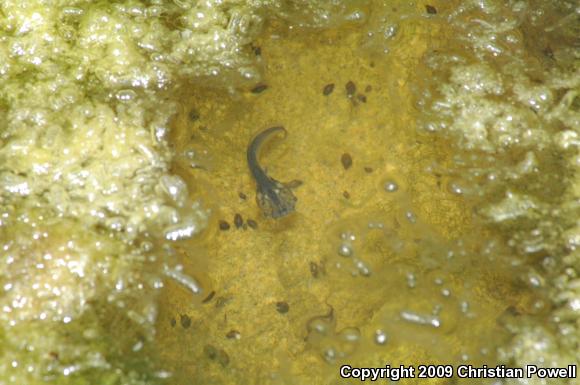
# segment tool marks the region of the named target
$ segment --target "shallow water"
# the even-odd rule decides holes
[[[369,36],[374,20],[325,31],[295,31],[273,22],[257,42],[265,91],[238,93],[210,90],[183,95],[182,111],[176,120],[172,140],[177,156],[174,170],[204,195],[204,203],[213,208],[213,219],[204,238],[181,248],[185,269],[204,283],[206,301],[192,301],[190,293],[176,284],[165,291],[158,323],[162,367],[175,372],[175,382],[241,384],[259,383],[316,384],[340,383],[337,368],[346,363],[355,366],[479,363],[496,364],[495,349],[508,338],[500,319],[529,307],[538,297],[515,279],[501,238],[473,216],[475,200],[465,198],[453,177],[445,173],[455,154],[447,140],[418,130],[416,121],[421,112],[412,89],[425,76],[420,65],[433,40],[445,41],[445,23],[433,23],[426,12],[418,12],[415,20],[404,24],[393,41]],[[298,201],[295,214],[276,220],[264,218],[255,202],[255,184],[246,166],[245,151],[252,136],[272,125],[284,125],[289,132],[286,138],[275,137],[265,148],[260,159],[271,176],[285,183],[299,178],[304,184],[295,190]],[[405,11],[376,6],[376,12],[390,16]],[[407,383],[449,383],[445,380],[411,380]],[[239,213],[245,223],[238,229],[233,218]],[[347,153],[353,164],[346,169],[341,160]],[[324,95],[324,88],[333,83],[332,93]],[[228,230],[220,229],[219,221],[228,222]],[[247,225],[249,218],[258,223],[255,229]]]

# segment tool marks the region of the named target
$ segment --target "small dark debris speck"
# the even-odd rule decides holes
[[[350,194],[349,192],[345,190],[344,192],[343,190],[343,197],[346,199],[350,199]]]
[[[170,323],[171,327],[175,327],[177,322],[176,323],[176,319],[172,317],[170,320]]]
[[[373,168],[369,167],[364,167],[364,171],[367,173],[371,173],[373,172]]]
[[[226,304],[230,302],[232,298],[230,297],[225,297],[221,296],[217,298],[215,302],[215,307],[217,308],[221,308],[225,306]]]
[[[254,54],[257,56],[261,56],[262,52],[261,47],[254,47]]]
[[[367,85],[365,88],[365,92],[367,92],[367,93],[372,91],[372,87],[371,85]]]
[[[319,274],[319,269],[318,264],[314,262],[310,262],[309,267],[310,265],[310,270],[311,274],[314,278],[318,278]]]
[[[288,312],[289,310],[289,306],[287,302],[281,301],[280,302],[276,302],[276,309],[280,314],[284,314]]]
[[[228,365],[230,360],[228,355],[224,350],[208,344],[204,348],[204,352],[209,359],[216,361],[224,367]]]
[[[357,97],[357,98],[360,102],[365,103],[367,102],[367,98],[366,96],[362,94],[358,94]]]
[[[252,93],[257,94],[261,93],[267,89],[269,87],[265,84],[261,84],[259,85],[258,85],[251,90]]]
[[[347,96],[350,97],[352,97],[356,92],[356,86],[354,82],[350,81],[348,81],[345,86]]]
[[[544,55],[549,58],[552,59],[554,59],[554,53],[551,47],[547,46],[543,51]]]
[[[241,192],[240,191],[238,195],[240,199],[244,200],[248,199],[247,198],[246,194],[245,194]]]
[[[202,300],[202,304],[203,302],[204,304],[210,302],[212,300],[216,293],[215,291],[212,291],[206,298]]]
[[[191,325],[191,318],[187,315],[181,315],[180,318],[180,323],[182,327],[186,329],[190,327]]]
[[[234,217],[234,223],[237,229],[241,228],[243,224],[243,220],[242,216],[238,213],[236,213]]]
[[[425,8],[426,8],[426,12],[429,14],[437,14],[437,10],[434,6],[428,5],[426,5]]]
[[[252,219],[247,219],[247,223],[249,227],[253,229],[257,229],[258,225],[256,221]]]
[[[330,84],[325,85],[323,89],[323,95],[326,96],[330,95],[333,92],[335,85],[334,83],[330,83]]]
[[[226,338],[229,339],[240,339],[241,335],[241,334],[239,331],[235,330],[231,330],[226,334]]]
[[[194,122],[198,120],[199,120],[200,116],[199,112],[197,110],[193,109],[189,112],[189,117],[190,121]]]
[[[351,155],[347,153],[344,153],[341,157],[341,162],[345,170],[349,169],[352,166],[353,162]]]
[[[219,226],[220,230],[225,231],[230,229],[230,225],[227,221],[223,220],[219,220]]]

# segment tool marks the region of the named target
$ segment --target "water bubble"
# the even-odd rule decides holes
[[[441,292],[442,296],[447,297],[449,297],[451,295],[451,291],[449,289],[445,288],[441,290]]]
[[[407,286],[410,288],[415,288],[416,286],[416,276],[412,273],[407,273],[406,280],[407,278]]]
[[[354,241],[356,240],[356,237],[352,232],[348,231],[340,234],[340,238],[343,240]]]
[[[355,265],[357,268],[360,274],[366,277],[370,276],[371,274],[370,268],[364,262],[360,260],[355,261]]]
[[[460,306],[460,308],[461,312],[465,314],[468,313],[470,307],[468,302],[466,301],[461,301]]]
[[[309,331],[313,331],[320,334],[324,335],[328,333],[329,329],[329,324],[326,320],[318,318],[312,320],[308,323],[307,328]]]
[[[375,331],[374,338],[375,343],[379,345],[383,345],[386,344],[387,340],[387,336],[385,332],[383,330],[379,329]]]
[[[415,214],[411,211],[407,211],[406,213],[405,211],[405,216],[410,223],[415,224],[417,222],[417,218]]]
[[[128,89],[124,90],[121,90],[116,93],[116,99],[120,101],[121,102],[128,102],[136,98],[137,95],[134,90]]]
[[[183,206],[187,199],[188,195],[188,190],[187,186],[184,181],[180,177],[173,175],[163,175],[160,180],[161,186],[164,191],[179,207]]]
[[[464,192],[464,190],[462,186],[455,182],[449,182],[448,186],[448,191],[456,195],[462,195]]]
[[[384,186],[383,186],[385,191],[390,192],[396,192],[398,189],[399,188],[396,182],[392,181],[388,180],[390,181],[385,182]]]
[[[402,311],[400,314],[401,318],[406,321],[412,323],[431,326],[437,328],[441,326],[441,321],[438,317],[429,315],[420,315],[416,313],[408,311]]]
[[[334,362],[337,357],[337,353],[335,349],[331,347],[328,348],[323,351],[323,356],[326,361],[330,363]]]
[[[352,247],[346,244],[342,244],[339,246],[338,253],[338,254],[344,257],[348,257],[352,256],[353,252]]]
[[[357,328],[351,327],[349,327],[344,329],[340,332],[340,336],[344,341],[352,343],[353,342],[358,342],[360,339],[360,332]]]

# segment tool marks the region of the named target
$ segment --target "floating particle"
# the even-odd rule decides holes
[[[170,323],[171,327],[175,327],[177,322],[176,321],[176,320],[173,316],[170,320]]]
[[[230,229],[230,225],[227,221],[223,220],[220,220],[219,222],[219,226],[220,230],[225,231]]]
[[[416,286],[416,276],[412,273],[407,273],[407,277],[406,275],[407,281],[407,286],[410,288],[415,288]]]
[[[387,181],[386,183],[385,181],[384,187],[383,185],[385,191],[390,192],[396,192],[398,189],[398,185],[393,181]]]
[[[437,14],[437,9],[433,6],[429,5],[425,5],[426,11],[429,14]]]
[[[234,225],[235,225],[237,229],[241,228],[243,224],[243,220],[242,216],[238,213],[236,213],[234,217]]]
[[[191,122],[194,122],[200,119],[200,114],[196,109],[192,109],[191,111],[190,109],[189,115],[188,115]]]
[[[231,330],[226,334],[226,338],[229,339],[234,339],[238,340],[241,338],[241,334],[239,331],[235,330]]]
[[[254,54],[257,56],[261,56],[262,52],[261,47],[257,46],[259,47],[254,47]]]
[[[245,200],[247,199],[246,193],[245,195],[243,192],[239,192],[238,195],[240,199]]]
[[[387,336],[385,332],[383,330],[379,329],[375,331],[374,338],[375,343],[379,345],[383,345],[386,344],[387,340]]]
[[[232,298],[230,297],[226,297],[220,296],[222,297],[218,297],[215,303],[215,307],[217,308],[221,308],[225,306],[226,304],[230,302]]]
[[[276,309],[280,314],[284,314],[288,312],[289,310],[289,305],[288,303],[283,301],[278,301],[280,302],[276,302]]]
[[[445,288],[441,290],[441,292],[442,296],[447,297],[449,297],[451,295],[451,291],[449,289]]]
[[[438,304],[434,305],[432,312],[433,315],[439,315],[441,312],[443,308],[441,304]]]
[[[180,323],[182,327],[186,329],[190,327],[191,325],[191,318],[187,315],[181,315],[180,318]]]
[[[371,91],[372,91],[372,87],[371,85],[367,85],[365,88],[365,92],[367,92],[367,93]]]
[[[543,54],[547,57],[551,59],[554,59],[554,53],[550,46],[548,46],[543,50]]]
[[[367,102],[367,98],[366,96],[362,94],[358,94],[357,97],[357,98],[360,102],[365,103]]]
[[[217,292],[213,291],[203,300],[202,299],[202,303],[207,303],[211,301],[215,295],[216,293]]]
[[[326,96],[330,95],[333,91],[335,87],[335,85],[334,83],[330,83],[330,84],[325,85],[322,92],[324,96]]]
[[[224,367],[228,365],[230,360],[228,355],[223,349],[217,348],[212,345],[207,344],[204,348],[204,352],[209,359],[216,361],[222,365]]]
[[[255,229],[259,228],[258,227],[258,225],[256,221],[252,219],[247,219],[247,224],[250,228]]]
[[[254,94],[259,94],[266,90],[269,87],[265,84],[260,84],[256,86],[250,91]]]
[[[352,81],[348,81],[345,86],[347,97],[352,98],[352,97],[356,92],[356,86],[354,82]]]
[[[328,348],[323,352],[323,356],[326,361],[330,363],[334,362],[337,356],[337,353],[335,349],[333,348]]]
[[[345,170],[349,169],[352,166],[353,162],[351,155],[347,153],[343,153],[341,157],[341,162]]]
[[[314,262],[310,262],[309,266],[311,274],[313,277],[314,278],[318,278],[320,270],[318,264]]]
[[[338,254],[344,257],[348,257],[352,256],[353,252],[353,251],[350,245],[346,244],[341,244],[338,249]]]
[[[350,199],[350,195],[348,191],[344,190],[346,191],[343,191],[343,197],[346,199]]]
[[[410,223],[415,224],[417,221],[416,215],[411,211],[407,211],[405,214],[405,216]]]
[[[373,172],[373,168],[369,167],[364,167],[364,171],[367,173],[371,173]]]

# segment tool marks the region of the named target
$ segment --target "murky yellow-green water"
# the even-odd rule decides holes
[[[211,90],[183,96],[182,110],[175,123],[172,141],[179,156],[174,170],[204,195],[204,202],[213,208],[213,220],[203,240],[181,248],[186,269],[203,282],[213,296],[205,302],[193,301],[189,292],[176,285],[165,292],[158,325],[163,366],[178,374],[174,383],[260,384],[265,383],[319,384],[338,383],[339,365],[370,366],[429,363],[458,364],[462,357],[470,363],[495,363],[494,348],[504,336],[496,320],[506,309],[524,307],[530,292],[514,284],[507,264],[490,265],[482,255],[504,252],[491,244],[496,237],[473,220],[471,203],[453,192],[451,179],[436,172],[448,164],[453,154],[445,140],[416,132],[418,109],[410,86],[421,80],[420,63],[433,39],[444,40],[446,27],[419,20],[401,32],[394,49],[386,55],[374,46],[364,46],[366,27],[348,25],[338,30],[295,32],[275,23],[269,26],[257,43],[266,91],[235,94]],[[300,178],[305,183],[294,191],[298,199],[296,214],[277,220],[264,218],[255,202],[255,185],[246,166],[246,148],[253,135],[272,125],[284,125],[288,131],[286,139],[273,139],[260,157],[272,177],[285,182]],[[352,249],[353,257],[340,256],[338,252],[343,243]],[[346,170],[340,160],[344,153],[352,157],[352,166]],[[357,91],[349,98],[345,85],[351,80]],[[242,229],[233,224],[236,213],[245,220]],[[310,330],[313,322],[322,322],[323,333]],[[384,331],[388,343],[378,344],[376,334]],[[335,84],[331,94],[322,94],[327,84]],[[218,221],[227,221],[229,229],[221,231]],[[246,226],[249,219],[257,221],[257,229]],[[395,182],[396,192],[384,187]],[[404,318],[422,317],[420,322]]]

